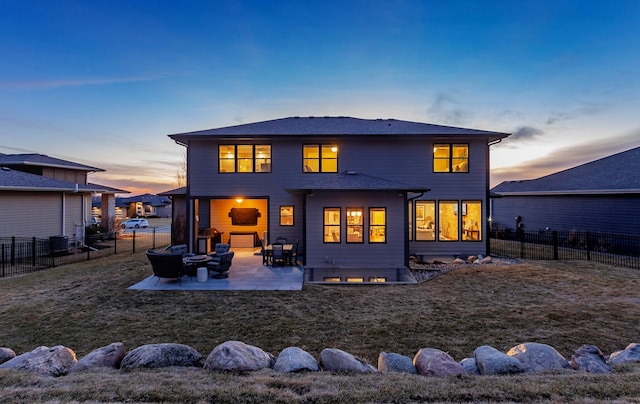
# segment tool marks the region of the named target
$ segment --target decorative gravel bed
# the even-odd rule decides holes
[[[468,260],[463,263],[444,262],[436,261],[430,263],[421,261],[413,257],[410,260],[409,268],[416,281],[419,283],[426,281],[455,269],[478,266],[501,265],[510,265],[518,263],[518,260],[505,258],[491,258],[491,262],[482,264],[478,263],[473,263]]]

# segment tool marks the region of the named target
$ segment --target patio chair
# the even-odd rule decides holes
[[[232,264],[232,260],[235,252],[224,252],[219,255],[219,261],[210,261],[206,264],[209,271],[217,272],[211,277],[218,279],[228,278],[228,273]]]
[[[283,244],[277,243],[273,243],[272,246],[271,255],[270,259],[271,265],[275,265],[279,263],[279,264],[284,266],[285,262],[285,260],[283,248]]]
[[[158,281],[162,278],[173,279],[177,279],[181,285],[181,278],[185,275],[185,271],[182,254],[166,253],[158,253],[149,249],[146,254],[152,266],[154,276],[158,277]]]
[[[181,244],[177,245],[173,245],[168,247],[169,251],[173,254],[180,254],[184,257],[192,256],[196,255],[194,253],[190,253],[189,254],[188,249],[186,244]]]
[[[261,250],[263,265],[268,265],[271,253],[271,251],[267,250],[266,247],[267,243],[265,238],[263,238],[261,245]]]
[[[277,238],[276,239],[275,243],[283,244],[287,244],[287,238],[282,236]]]
[[[221,254],[229,252],[230,248],[230,244],[228,243],[216,243],[214,247],[214,253],[209,255],[212,257],[212,262],[217,262],[220,260],[220,256]]]

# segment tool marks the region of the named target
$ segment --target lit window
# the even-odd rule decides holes
[[[482,206],[480,201],[462,201],[462,240],[471,240],[478,241],[482,239]]]
[[[439,214],[439,232],[438,241],[459,241],[458,211],[458,201],[441,201],[438,206]]]
[[[236,173],[271,172],[271,145],[219,145],[219,173]]]
[[[415,241],[434,241],[435,239],[436,226],[435,219],[435,201],[416,201],[415,206],[416,215],[415,216],[415,224],[416,230]]]
[[[338,172],[338,147],[334,144],[325,144],[321,145],[315,144],[317,145],[303,145],[303,172],[315,173],[322,172]]]
[[[468,162],[469,148],[468,144],[435,144],[433,148],[433,172],[457,172],[464,173],[469,172]]]
[[[280,225],[283,226],[292,226],[294,225],[293,218],[293,206],[281,206],[280,209]]]
[[[363,214],[363,208],[347,208],[346,212],[347,214],[347,243],[361,243],[364,241],[363,232],[364,228],[363,223],[364,219]]]
[[[341,213],[340,208],[324,208],[324,243],[340,243],[341,225]]]
[[[369,243],[386,243],[386,208],[369,208]]]

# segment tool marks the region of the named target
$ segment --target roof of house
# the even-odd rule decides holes
[[[205,137],[271,136],[299,136],[354,135],[412,135],[455,136],[485,136],[490,141],[501,139],[510,135],[505,133],[413,122],[393,119],[364,119],[348,117],[291,117],[226,127],[190,132],[168,135],[178,143],[180,143],[192,138]]]
[[[500,195],[584,194],[640,193],[640,146],[626,151],[536,179],[519,181],[505,181],[493,188],[492,192]]]
[[[7,167],[0,167],[0,190],[5,191],[44,191],[67,192],[88,192],[113,193],[128,192],[119,189],[95,184],[76,184],[71,182],[49,178],[44,176],[27,173],[11,169]]]
[[[102,172],[106,170],[98,168],[51,157],[40,154],[0,154],[0,166],[36,166],[45,167],[60,168],[90,172]]]
[[[421,192],[430,190],[424,187],[413,186],[402,182],[393,181],[360,173],[353,171],[344,171],[339,173],[306,183],[301,186],[298,190],[306,190],[310,191],[315,190],[378,190],[401,191],[414,191]]]
[[[163,192],[162,192],[157,195],[166,196],[173,196],[186,195],[186,190],[187,188],[185,186],[173,189]]]
[[[122,198],[118,198],[120,202],[126,204],[139,202],[156,207],[161,206],[165,206],[171,204],[171,200],[165,196],[161,196],[147,193],[145,194]]]

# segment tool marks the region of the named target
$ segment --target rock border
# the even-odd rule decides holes
[[[70,349],[61,345],[50,348],[43,346],[17,356],[10,348],[0,348],[0,369],[10,369],[35,373],[44,376],[57,377],[98,368],[114,368],[123,371],[177,366],[202,368],[206,372],[247,372],[269,369],[282,373],[326,371],[336,373],[404,373],[443,378],[476,375],[502,375],[563,370],[573,372],[600,373],[610,373],[614,371],[613,364],[640,363],[640,343],[630,343],[624,350],[616,351],[606,357],[596,346],[587,344],[576,349],[570,360],[565,359],[559,352],[549,345],[533,342],[518,344],[504,353],[488,345],[481,346],[474,350],[473,356],[457,361],[445,352],[435,348],[424,347],[419,349],[413,358],[395,353],[380,352],[377,367],[339,348],[324,348],[319,356],[319,361],[311,354],[298,347],[287,347],[276,357],[260,348],[238,341],[227,341],[216,346],[206,358],[194,349],[186,345],[173,343],[148,344],[137,347],[125,355],[124,344],[118,342],[96,349],[78,361],[74,352]]]

